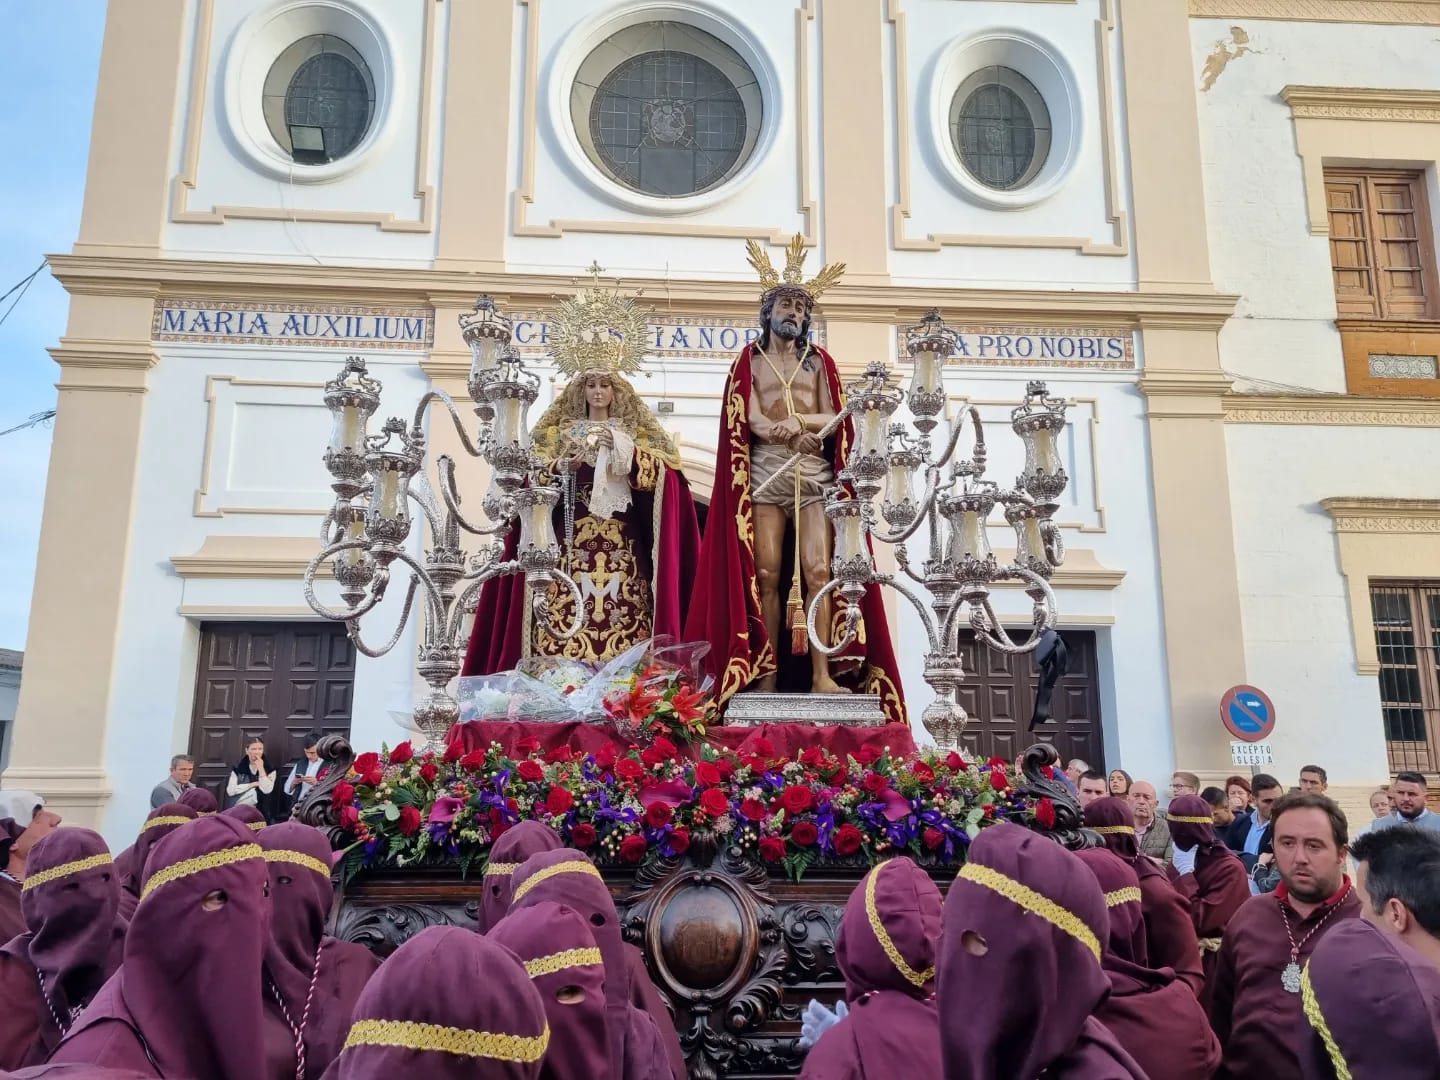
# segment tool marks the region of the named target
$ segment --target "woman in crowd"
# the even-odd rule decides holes
[[[1251,812],[1252,800],[1252,786],[1249,779],[1239,774],[1227,778],[1225,788],[1228,807],[1233,815],[1230,823],[1222,829],[1217,829],[1217,833],[1226,846],[1237,852],[1243,851],[1246,837],[1253,821]]]
[[[54,831],[35,846],[29,857],[21,903],[28,930],[0,948],[0,1070],[44,1062],[72,1024],[120,964],[125,925],[119,919],[119,885],[108,848],[97,833],[80,827]]]
[[[942,1051],[945,1080],[1117,1080],[1145,1080],[1146,1074],[1093,1014],[1111,990],[1101,963],[1101,940],[1110,933],[1104,895],[1094,877],[1075,856],[1049,838],[1005,822],[984,828],[971,844],[967,860],[946,897],[938,963]]]
[[[340,1052],[357,999],[380,963],[365,946],[333,939],[324,933],[334,896],[328,839],[318,829],[296,822],[285,822],[262,830],[257,834],[270,874],[271,930],[265,954],[268,1023],[267,1038],[277,1032],[293,1051],[293,1073],[297,1080],[319,1077]]]
[[[551,1035],[540,1073],[541,1080],[599,1080],[610,1075],[611,1062],[606,1021],[605,974],[601,953],[585,919],[571,909],[546,900],[504,916],[485,936],[516,954],[542,998]]]
[[[158,842],[180,827],[197,819],[197,813],[189,807],[179,803],[167,803],[149,813],[131,850],[128,869],[120,881],[121,891],[119,901],[121,918],[128,923],[135,913],[140,898],[147,861]]]
[[[496,926],[508,911],[511,901],[513,873],[532,855],[555,850],[564,845],[553,829],[536,820],[525,820],[505,831],[492,845],[484,874],[480,908],[477,917],[480,932],[484,933]]]
[[[1373,791],[1369,798],[1369,807],[1375,819],[1387,817],[1393,812],[1394,806],[1388,788],[1382,787]]]
[[[933,881],[909,857],[896,857],[875,867],[850,896],[843,915],[835,954],[844,980],[848,1014],[823,1033],[806,1057],[801,1080],[881,1080],[895,1075],[900,1062],[909,1080],[942,1080],[939,1020],[935,1003],[935,958],[942,913],[942,898]]]
[[[247,805],[256,807],[267,822],[276,819],[273,807],[276,790],[276,770],[266,757],[264,740],[253,738],[246,742],[245,754],[230,772],[227,784],[226,793],[231,806]]]
[[[1108,777],[1108,786],[1110,795],[1114,797],[1123,798],[1127,797],[1133,782],[1129,774],[1121,769],[1112,769]]]
[[[361,994],[342,1053],[324,1074],[325,1080],[477,1080],[538,1080],[543,1059],[552,1041],[542,998],[513,952],[488,938],[457,927],[439,926],[423,929],[389,957]]]
[[[1169,874],[1177,889],[1189,902],[1191,916],[1203,955],[1203,967],[1207,981],[1217,959],[1222,935],[1232,916],[1250,897],[1248,876],[1239,857],[1217,838],[1209,805],[1200,796],[1182,796],[1170,801],[1167,816],[1175,851]]]
[[[1147,966],[1139,880],[1133,869],[1115,854],[1103,848],[1083,850],[1076,854],[1095,876],[1104,895],[1109,919],[1109,934],[1103,945],[1102,966],[1110,982],[1111,993],[1095,1014],[1150,1077],[1171,1080],[1210,1080],[1221,1061],[1220,1047],[1194,991],[1167,968],[1155,969]]]
[[[140,902],[127,932],[121,969],[110,979],[51,1057],[51,1061],[130,1069],[145,1075],[212,1080],[256,1080],[282,1077],[285,1063],[267,1058],[263,1028],[262,962],[270,923],[266,864],[252,834],[235,820],[218,815],[189,823],[156,845],[144,877]]]
[[[215,795],[206,787],[192,787],[181,794],[177,801],[181,804],[189,807],[200,816],[205,816],[217,812],[218,805]]]

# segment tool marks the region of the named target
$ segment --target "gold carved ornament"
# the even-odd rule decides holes
[[[754,239],[747,241],[748,261],[759,276],[764,298],[782,290],[794,290],[805,293],[812,301],[838,282],[846,270],[846,263],[840,262],[825,265],[818,274],[808,280],[803,280],[804,264],[808,254],[803,235],[797,232],[786,246],[786,258],[784,271],[775,269],[767,252]]]

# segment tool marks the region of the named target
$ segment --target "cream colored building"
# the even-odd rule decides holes
[[[282,758],[308,727],[350,731],[357,745],[396,740],[412,694],[413,627],[387,658],[362,659],[305,605],[299,581],[330,494],[320,458],[328,425],[319,390],[348,354],[364,354],[386,387],[382,415],[404,413],[428,385],[462,394],[469,359],[455,321],[485,291],[519,320],[521,345],[544,368],[544,309],[595,261],[654,307],[656,346],[642,390],[680,441],[693,487],[703,502],[712,483],[720,385],[757,309],[743,241],[778,244],[798,231],[819,259],[850,267],[817,314],[825,343],[848,370],[898,355],[897,330],[937,305],[968,344],[947,375],[953,395],[982,409],[999,477],[1017,465],[1006,409],[1036,377],[1072,402],[1063,451],[1072,480],[1060,517],[1071,556],[1055,581],[1075,666],[1060,690],[1061,748],[1162,783],[1177,764],[1218,779],[1233,770],[1218,703],[1227,686],[1256,683],[1276,702],[1275,771],[1288,783],[1313,759],[1352,806],[1396,764],[1439,769],[1440,503],[1434,236],[1440,77],[1422,55],[1440,22],[1440,3],[1412,0],[538,0],[112,0],[105,36],[86,199],[77,244],[51,263],[72,297],[69,325],[55,348],[60,394],[20,708],[4,784],[38,788],[71,816],[128,840],[171,753],[192,751],[213,783],[257,731]],[[1029,674],[981,656],[970,701],[976,747],[1006,753],[1025,745]],[[911,707],[924,704],[916,623],[897,612],[895,625]],[[1023,596],[1006,591],[1003,612],[1021,618]],[[1386,617],[1377,650],[1371,588]]]

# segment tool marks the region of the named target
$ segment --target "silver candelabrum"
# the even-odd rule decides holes
[[[543,482],[543,464],[530,448],[527,413],[539,394],[540,377],[527,369],[512,344],[511,322],[484,295],[458,320],[473,357],[466,385],[480,426],[473,441],[453,399],[442,390],[430,390],[418,400],[411,425],[396,416],[385,421],[378,434],[368,434],[368,422],[380,404],[381,383],[368,373],[364,359],[349,356],[340,374],[325,386],[324,399],[334,421],[325,460],[336,500],[321,529],[322,550],[309,562],[304,579],[305,599],[318,615],[344,623],[357,650],[370,658],[387,654],[400,640],[418,595],[422,595],[423,625],[416,668],[430,689],[416,701],[413,720],[432,748],[439,748],[460,710],[448,686],[461,671],[466,645],[463,616],[474,609],[480,587],[495,577],[524,573],[536,622],[557,639],[570,640],[583,626],[582,596],[576,582],[560,570],[561,552],[551,520],[560,490]],[[493,481],[481,505],[488,522],[471,522],[461,512],[453,458],[443,454],[436,461],[440,503],[423,475],[427,443],[424,425],[430,405],[439,402],[453,423],[465,452],[489,464]],[[383,646],[372,647],[361,637],[361,620],[383,601],[396,560],[412,570],[397,627]],[[574,624],[564,628],[553,623],[543,587],[553,583],[572,592]],[[411,502],[424,513],[433,545],[419,562],[405,549],[412,525]],[[326,561],[346,607],[334,610],[315,597],[315,579]],[[492,542],[467,558],[461,547],[461,532],[490,538]],[[505,559],[503,542],[518,517],[520,535],[511,559]]]
[[[836,534],[831,580],[812,600],[808,615],[811,644],[827,655],[836,655],[854,641],[859,629],[860,601],[872,583],[893,587],[916,608],[928,636],[924,678],[937,695],[922,713],[922,723],[942,747],[957,748],[967,717],[956,696],[965,675],[957,641],[963,621],[987,647],[1013,655],[1033,651],[1058,616],[1050,578],[1063,561],[1064,547],[1054,515],[1068,480],[1057,450],[1057,435],[1065,427],[1066,402],[1049,396],[1045,382],[1029,382],[1024,402],[1012,411],[1012,428],[1025,445],[1025,465],[1012,490],[985,479],[987,451],[978,409],[967,409],[975,437],[969,461],[956,459],[957,447],[968,426],[963,415],[954,420],[937,456],[931,437],[947,402],[942,373],[958,337],[934,308],[916,325],[901,332],[914,369],[907,395],[885,363],[873,363],[847,387],[847,407],[857,435],[846,465],[824,506]],[[1006,580],[1022,581],[1033,602],[1032,630],[1025,642],[1012,641],[990,604],[990,586]],[[815,632],[820,599],[835,592],[849,602],[839,640],[825,647]],[[989,545],[986,522],[997,505],[1017,536],[1014,560],[1002,566]],[[900,574],[926,589],[931,606],[898,575],[878,572],[868,540],[893,545]],[[919,574],[913,569],[905,543],[924,527],[928,532],[928,555]],[[908,405],[915,434],[890,421],[903,401]],[[924,491],[916,498],[916,478],[923,473]]]

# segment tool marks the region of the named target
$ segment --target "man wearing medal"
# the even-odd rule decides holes
[[[1361,904],[1345,871],[1348,840],[1346,817],[1334,802],[1321,794],[1294,793],[1281,798],[1270,813],[1275,859],[1282,881],[1273,893],[1250,897],[1229,922],[1207,990],[1209,1015],[1224,1052],[1219,1078],[1226,1080],[1268,1080],[1302,1075],[1300,1058],[1307,1003],[1306,965],[1320,939],[1337,924],[1360,915]]]

